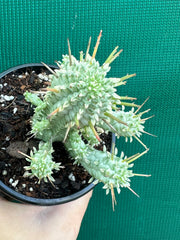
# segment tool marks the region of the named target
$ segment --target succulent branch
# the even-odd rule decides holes
[[[110,64],[118,57],[122,50],[117,51],[118,47],[114,49],[102,66],[99,63],[95,58],[100,41],[102,30],[98,37],[92,56],[89,54],[91,39],[90,37],[88,45],[85,55],[83,59],[83,51],[80,52],[80,61],[72,55],[69,40],[68,41],[68,55],[63,55],[62,62],[57,62],[59,69],[50,70],[51,74],[49,76],[50,83],[42,98],[38,97],[35,93],[29,92],[25,92],[25,99],[30,102],[35,106],[34,114],[31,120],[32,126],[31,133],[37,138],[41,140],[39,149],[32,151],[30,156],[25,159],[31,162],[30,166],[26,168],[28,175],[33,175],[41,179],[53,181],[52,172],[60,169],[60,165],[53,162],[52,153],[52,142],[57,141],[63,141],[65,146],[76,163],[80,164],[90,173],[92,177],[90,181],[96,179],[95,183],[99,182],[103,182],[107,194],[110,190],[115,203],[114,187],[120,193],[120,187],[126,187],[133,191],[130,187],[130,178],[135,175],[132,170],[132,162],[148,151],[147,146],[145,151],[141,154],[139,153],[131,157],[118,156],[116,147],[111,154],[105,147],[103,151],[96,150],[93,146],[98,144],[101,140],[99,136],[100,133],[109,131],[113,132],[119,137],[123,137],[132,141],[133,137],[145,146],[139,138],[144,131],[144,123],[146,119],[140,119],[144,112],[140,113],[139,110],[143,107],[131,102],[122,102],[122,100],[129,101],[135,100],[135,98],[120,96],[116,93],[116,87],[125,84],[125,80],[135,76],[135,74],[131,74],[120,78],[108,78],[107,74],[110,70]],[[81,135],[89,142],[86,145],[83,141]],[[132,108],[125,112],[125,106],[128,106]],[[136,112],[133,108],[137,108]]]

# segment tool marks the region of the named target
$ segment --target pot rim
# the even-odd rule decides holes
[[[10,73],[17,70],[28,67],[46,67],[41,63],[28,63],[24,64],[18,65],[14,67],[12,67],[6,70],[1,73],[0,74],[0,78],[1,78]],[[47,64],[48,66],[54,68],[59,68],[55,65],[51,64]]]
[[[36,198],[30,197],[14,190],[6,185],[0,180],[0,195],[1,197],[1,192],[7,197],[21,203],[27,203],[44,206],[48,206],[66,203],[77,199],[81,197],[93,189],[97,184],[95,184],[95,181],[94,181],[87,186],[81,190],[75,193],[64,197],[48,199]],[[0,78],[1,78],[10,73],[17,70],[28,67],[43,67],[45,66],[41,63],[29,63],[25,64],[24,64],[13,67],[1,73],[0,74]],[[115,134],[112,134],[111,147],[111,152],[112,150],[113,143],[115,143]],[[57,66],[49,64],[48,65],[48,66],[53,68],[57,68]]]

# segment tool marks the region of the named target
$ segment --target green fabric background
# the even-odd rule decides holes
[[[147,121],[145,130],[159,136],[155,138],[146,135],[142,137],[143,142],[151,149],[147,154],[135,162],[134,172],[152,174],[151,178],[133,177],[131,187],[140,195],[140,199],[124,188],[117,198],[118,205],[113,213],[110,195],[105,197],[105,191],[101,189],[102,185],[96,187],[84,219],[82,225],[78,240],[114,240],[118,239],[129,240],[180,240],[180,222],[179,161],[180,157],[179,150],[179,96],[180,30],[180,0],[109,0],[105,1],[99,0],[76,0],[72,1],[66,0],[0,0],[0,49],[1,53],[0,62],[0,72],[16,65],[32,62],[41,62],[52,63],[56,60],[61,60],[62,54],[67,53],[67,40],[69,36],[74,56],[78,56],[80,50],[85,50],[90,34],[93,38],[92,45],[94,45],[100,30],[103,29],[103,34],[96,58],[102,63],[117,44],[124,50],[120,57],[112,64],[112,69],[109,75],[113,77],[119,77],[129,73],[137,72],[137,77],[129,80],[127,84],[119,89],[119,93],[137,97],[139,105],[150,95],[150,99],[143,109],[151,108],[151,114],[155,114],[155,118]],[[135,141],[130,145],[125,144],[123,139],[117,142],[119,148],[123,149],[129,155],[143,150],[142,146]]]

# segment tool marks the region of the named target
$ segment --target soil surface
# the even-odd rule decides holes
[[[29,164],[22,155],[17,152],[17,149],[27,154],[29,154],[33,146],[37,147],[39,140],[30,137],[29,132],[31,128],[30,123],[30,119],[33,114],[33,108],[29,103],[25,101],[23,94],[26,90],[32,90],[37,91],[41,88],[47,87],[49,82],[48,81],[47,74],[49,74],[48,70],[42,67],[31,67],[29,68],[24,68],[11,73],[0,79],[0,180],[13,189],[25,195],[37,198],[47,198],[45,199],[64,197],[72,194],[82,189],[88,185],[88,181],[91,177],[83,167],[77,165],[73,165],[73,161],[61,142],[55,142],[53,145],[54,151],[53,156],[55,162],[61,162],[65,168],[61,169],[53,174],[55,182],[51,183],[50,182],[46,183],[42,180],[39,185],[37,178],[28,178],[23,177],[25,171],[23,166],[28,166]],[[101,139],[106,143],[108,150],[110,150],[111,142],[111,135],[101,135]],[[103,145],[99,145],[97,148],[101,150]]]

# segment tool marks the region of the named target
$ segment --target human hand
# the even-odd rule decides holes
[[[6,200],[0,198],[0,240],[30,240],[35,239],[42,240],[74,240],[77,238],[83,217],[87,208],[90,199],[92,195],[92,191],[84,196],[78,199],[68,203],[54,206],[37,206],[22,204],[13,203]]]

